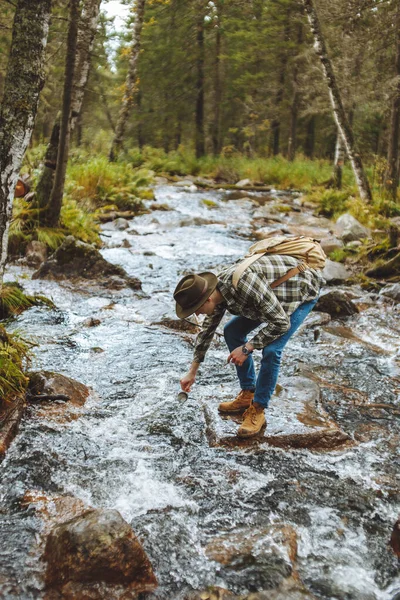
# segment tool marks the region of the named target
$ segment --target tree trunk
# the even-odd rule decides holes
[[[0,253],[0,278],[2,278],[7,257],[8,232],[11,216],[14,190],[23,158],[31,136],[36,115],[40,91],[44,82],[44,62],[52,0],[18,0],[13,23],[12,39],[0,116]]]
[[[77,41],[75,74],[72,94],[71,107],[70,133],[71,136],[80,114],[85,90],[89,75],[91,53],[98,23],[100,4],[100,0],[86,0],[83,8],[79,26]],[[54,124],[48,147],[47,147],[44,165],[36,188],[36,202],[39,208],[46,208],[50,203],[51,194],[54,184],[54,179],[57,162],[58,149],[60,130],[60,117],[58,116]]]
[[[133,106],[137,83],[137,67],[140,50],[141,38],[141,34],[144,18],[145,4],[145,0],[136,0],[136,5],[135,18],[133,30],[133,36],[130,54],[128,72],[125,84],[125,89],[121,107],[117,121],[115,135],[110,149],[109,158],[110,161],[115,161],[120,150],[121,150],[127,123]]]
[[[368,202],[372,202],[372,195],[368,180],[364,170],[361,158],[356,148],[353,132],[345,113],[339,89],[330,59],[328,55],[326,46],[319,20],[313,1],[314,0],[302,0],[305,8],[312,32],[314,36],[314,48],[321,61],[324,73],[327,83],[332,107],[335,120],[344,142],[347,154],[351,163],[361,198]]]
[[[56,169],[50,203],[43,215],[45,223],[53,228],[58,225],[62,203],[69,150],[71,127],[71,112],[73,96],[73,89],[77,44],[79,13],[79,0],[70,0],[70,19],[68,31],[65,73],[64,80],[63,101],[60,125],[60,130]]]
[[[291,106],[291,111],[290,126],[288,146],[288,161],[294,161],[297,147],[297,124],[300,99],[298,80],[299,62],[299,57],[296,57],[293,68],[293,96]],[[301,22],[298,24],[297,47],[299,52],[303,42],[303,26]]]
[[[385,175],[385,187],[395,201],[397,196],[397,189],[399,182],[399,138],[400,116],[400,1],[397,8],[396,29],[396,44],[395,67],[395,74],[397,79],[392,103],[391,112],[390,133],[387,160],[388,165]]]
[[[283,45],[280,63],[278,83],[278,87],[275,99],[275,117],[272,121],[271,125],[273,142],[272,147],[274,157],[280,153],[280,109],[284,94],[284,89],[286,73],[286,68],[288,59],[287,52],[287,45],[290,35],[290,10],[287,11],[283,40]]]
[[[215,49],[215,65],[214,88],[214,119],[212,135],[213,149],[213,154],[218,155],[221,148],[220,137],[221,139],[220,130],[221,121],[220,108],[222,94],[221,83],[221,61],[222,13],[222,2],[220,0],[215,3],[217,15]]]
[[[336,141],[334,162],[333,177],[333,187],[336,189],[342,189],[342,172],[344,161],[344,146],[343,142],[342,137],[338,129]]]
[[[314,156],[315,144],[315,135],[316,119],[316,115],[312,115],[307,122],[306,135],[304,151],[305,155],[312,160]]]
[[[204,116],[204,62],[205,58],[204,53],[204,25],[203,2],[199,3],[199,11],[197,19],[197,75],[196,90],[197,94],[196,99],[196,136],[195,140],[196,156],[198,158],[205,155]]]

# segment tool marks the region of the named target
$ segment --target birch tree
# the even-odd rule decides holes
[[[0,116],[0,278],[2,279],[7,255],[8,233],[11,216],[14,191],[22,161],[31,137],[38,105],[39,95],[44,83],[44,60],[48,34],[51,9],[51,0],[18,0],[13,23],[12,39]]]
[[[115,161],[122,145],[128,120],[132,110],[137,84],[137,67],[141,44],[141,34],[144,20],[145,0],[136,0],[135,9],[135,16],[133,30],[133,37],[130,52],[128,71],[126,79],[124,93],[122,103],[117,122],[115,132],[109,155],[109,161]]]
[[[320,59],[328,88],[334,117],[339,131],[343,140],[349,160],[350,160],[361,198],[368,202],[372,202],[372,195],[368,180],[363,166],[361,157],[356,147],[353,132],[344,110],[340,92],[337,83],[334,71],[328,53],[318,16],[313,0],[302,0],[310,25],[314,38],[314,48]]]
[[[69,134],[71,137],[76,124],[80,115],[85,91],[89,75],[92,49],[97,29],[101,0],[86,0],[82,10],[78,30],[76,48],[76,66],[74,70],[74,80],[72,88],[71,109],[71,115],[69,123],[70,130]],[[60,134],[60,115],[54,123],[49,143],[46,152],[44,163],[36,189],[36,203],[39,208],[45,208],[49,205],[54,182],[54,178],[57,161],[58,149]]]
[[[389,137],[388,151],[387,160],[388,164],[385,176],[385,187],[395,200],[397,196],[397,189],[399,181],[399,140],[400,118],[400,1],[398,3],[395,26],[396,42],[395,65],[395,83],[391,109],[391,115]]]

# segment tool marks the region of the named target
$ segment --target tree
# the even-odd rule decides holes
[[[321,61],[329,92],[332,108],[336,123],[344,142],[347,154],[351,163],[361,198],[368,202],[372,201],[372,195],[367,177],[364,170],[361,157],[356,148],[353,132],[344,110],[342,100],[333,69],[327,50],[325,40],[313,0],[302,0],[310,25],[314,38],[314,48]]]
[[[133,106],[135,93],[137,88],[137,66],[141,44],[141,34],[143,25],[145,8],[145,0],[136,0],[134,25],[133,30],[133,37],[130,51],[129,66],[127,75],[122,103],[116,126],[115,135],[111,145],[109,156],[109,161],[114,161],[122,146],[127,123]]]
[[[0,118],[0,266],[0,277],[2,277],[7,256],[8,232],[12,209],[14,189],[17,182],[22,160],[30,140],[36,115],[40,91],[44,83],[44,73],[43,69],[51,8],[51,0],[18,0],[13,23],[12,41],[5,82]]]
[[[80,115],[84,96],[89,75],[91,53],[97,28],[101,0],[86,0],[80,17],[76,45],[76,65],[73,79],[69,126],[69,138],[73,132]],[[58,115],[54,123],[49,143],[47,148],[43,167],[36,188],[36,204],[41,209],[46,209],[50,204],[57,164],[58,149],[60,137],[60,115]],[[50,207],[48,213],[43,212],[43,221],[46,221],[46,216],[51,214]],[[55,214],[53,218],[57,220],[59,215]],[[57,213],[57,207],[53,213]]]
[[[395,64],[395,77],[396,77],[392,102],[388,149],[387,162],[388,163],[385,175],[385,186],[395,200],[397,196],[397,190],[399,182],[399,139],[400,117],[400,2],[397,0],[397,10],[395,26],[396,43]]]

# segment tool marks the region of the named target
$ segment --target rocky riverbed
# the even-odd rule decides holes
[[[221,419],[217,411],[219,401],[231,399],[238,392],[234,368],[226,364],[227,351],[221,335],[217,335],[192,393],[186,401],[178,401],[179,380],[190,362],[197,325],[177,323],[171,295],[179,277],[193,270],[215,270],[241,257],[256,237],[277,230],[336,240],[333,222],[314,215],[297,194],[277,192],[252,193],[198,190],[192,181],[175,186],[157,185],[154,210],[131,221],[105,224],[103,258],[141,282],[141,286],[109,286],[91,281],[32,279],[32,269],[10,266],[7,278],[19,278],[27,291],[50,295],[58,309],[32,307],[10,326],[35,337],[38,344],[32,369],[59,372],[88,386],[92,392],[84,404],[30,403],[17,436],[0,466],[0,538],[0,596],[7,600],[45,598],[46,568],[44,545],[48,529],[43,508],[67,502],[69,519],[91,509],[116,509],[131,526],[147,553],[158,581],[158,589],[139,592],[141,598],[162,600],[251,598],[255,599],[390,600],[400,599],[400,583],[394,526],[400,511],[399,489],[400,379],[399,304],[391,297],[346,284],[342,265],[330,265],[330,287],[352,308],[343,313],[322,306],[323,312],[314,312],[285,350],[281,378],[267,416],[268,428],[258,440],[239,441],[236,437],[237,419]],[[105,589],[101,582],[85,598],[136,598],[137,590],[121,585]]]

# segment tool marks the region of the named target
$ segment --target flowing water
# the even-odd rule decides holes
[[[132,220],[128,231],[105,231],[103,256],[142,281],[144,294],[76,287],[49,281],[30,280],[31,270],[11,266],[7,278],[19,277],[26,290],[52,297],[58,309],[32,308],[10,325],[37,340],[32,368],[60,372],[89,386],[95,391],[76,418],[56,419],[44,407],[30,405],[17,436],[0,467],[0,597],[9,600],[43,598],[43,567],[38,546],[42,522],[34,508],[23,500],[27,493],[40,492],[49,496],[72,495],[92,506],[118,509],[141,539],[159,580],[159,589],[145,598],[165,600],[182,599],[188,591],[216,584],[239,593],[271,587],[272,574],[291,570],[287,545],[270,539],[271,525],[290,525],[298,539],[297,569],[302,580],[318,599],[390,600],[400,597],[398,562],[388,545],[392,528],[399,514],[399,409],[400,355],[398,306],[353,287],[353,294],[362,309],[359,315],[322,327],[317,342],[311,328],[304,328],[288,345],[282,365],[281,392],[273,398],[267,417],[271,434],[301,433],[321,421],[333,421],[356,442],[323,452],[276,448],[261,442],[242,447],[221,442],[234,438],[236,423],[217,417],[217,402],[234,397],[238,390],[233,367],[225,365],[227,353],[222,336],[217,336],[200,371],[196,385],[186,401],[178,400],[179,380],[190,364],[194,336],[159,325],[163,317],[175,318],[171,295],[178,279],[189,271],[214,270],[239,258],[250,244],[250,222],[256,207],[252,200],[229,200],[226,192],[191,192],[167,185],[156,187],[156,201],[169,204],[171,211],[158,210]],[[218,562],[210,549],[230,538],[250,541],[253,547],[233,561]],[[320,412],[298,413],[296,401],[313,393]],[[294,204],[296,198],[270,193],[271,202]],[[97,328],[84,325],[89,316],[101,320]],[[263,552],[265,544],[275,552]],[[288,220],[299,213],[281,217]],[[121,245],[127,239],[132,247]]]

